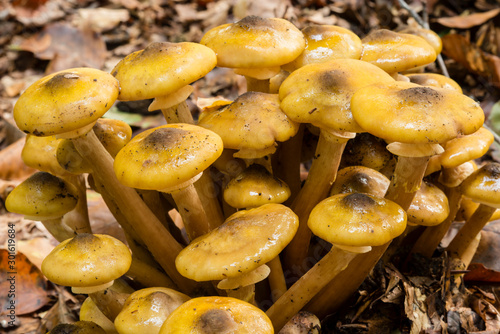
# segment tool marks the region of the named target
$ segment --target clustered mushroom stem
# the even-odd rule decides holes
[[[176,288],[172,280],[162,272],[156,268],[142,261],[141,261],[132,254],[132,260],[131,265],[126,275],[129,276],[141,284],[147,287],[164,287],[172,289]]]
[[[335,180],[339,164],[348,138],[341,138],[321,130],[315,156],[306,181],[303,187],[297,195],[291,206],[291,208],[299,218],[299,228],[294,238],[285,250],[284,264],[286,269],[291,270],[300,277],[303,273],[309,269],[304,260],[306,259],[311,236],[311,232],[307,226],[308,217],[314,206],[327,196],[331,186]]]
[[[63,177],[64,180],[75,186],[78,196],[78,200],[75,209],[67,213],[64,218],[65,223],[77,233],[92,233],[90,224],[89,217],[87,202],[87,198],[85,177],[82,175],[75,175],[73,176],[67,176]]]
[[[269,93],[270,84],[270,80],[269,79],[265,79],[261,80],[262,79],[257,79],[247,76],[245,76],[246,81],[247,85],[247,91],[252,91],[265,93]]]
[[[194,290],[196,286],[195,282],[188,280],[177,272],[175,265],[175,259],[182,247],[163,226],[157,218],[147,206],[134,189],[125,186],[118,181],[113,169],[113,159],[105,149],[100,142],[92,129],[86,135],[71,139],[79,152],[92,166],[96,182],[101,182],[117,205],[117,206],[128,221],[133,222],[133,228],[140,238],[144,241],[156,260],[181,290],[188,294]]]
[[[268,279],[271,291],[271,296],[274,302],[281,297],[287,290],[286,280],[284,275],[283,270],[279,256],[277,256],[267,263],[267,266],[271,269]]]
[[[358,254],[341,250],[334,247],[296,282],[268,309],[266,313],[271,320],[277,332],[296,314],[333,278],[345,269],[348,265]]]
[[[178,212],[182,218],[187,234],[190,240],[193,240],[198,237],[207,233],[217,226],[211,226],[211,223],[206,215],[200,198],[193,184],[177,191],[171,193],[174,200],[177,205]]]
[[[459,231],[457,235],[453,239],[448,246],[447,250],[451,256],[457,258],[462,259],[468,248],[473,241],[480,232],[481,230],[487,223],[493,214],[496,210],[496,208],[484,204],[480,204],[479,206],[470,218],[466,222]]]
[[[74,230],[73,230],[64,223],[63,222],[63,216],[58,218],[41,220],[42,223],[47,230],[57,241],[61,242],[68,239],[73,238],[75,234]]]
[[[121,311],[126,300],[130,294],[121,292],[117,292],[110,288],[104,290],[92,293],[88,295],[99,309],[109,320],[114,321],[116,317]]]
[[[185,100],[184,101],[176,105],[161,110],[168,124],[181,123],[194,124],[194,120],[190,110]]]
[[[427,258],[431,258],[434,252],[449,229],[460,207],[462,195],[458,187],[448,188],[450,187],[445,187],[444,191],[448,198],[450,211],[448,216],[440,225],[426,227],[426,228],[415,244],[411,251],[409,256],[416,253],[423,255]]]

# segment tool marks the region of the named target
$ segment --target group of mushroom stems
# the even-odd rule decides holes
[[[27,136],[22,158],[26,164],[40,170],[16,187],[5,200],[8,210],[42,222],[60,244],[43,260],[42,271],[49,280],[89,296],[80,310],[80,323],[59,325],[50,333],[58,333],[58,327],[89,326],[92,333],[289,333],[294,325],[308,323],[311,330],[319,329],[319,320],[336,311],[352,296],[379,260],[406,264],[416,252],[431,258],[453,221],[462,219],[466,222],[446,250],[464,268],[470,263],[479,241],[481,228],[494,217],[500,201],[500,165],[490,161],[479,167],[475,162],[489,150],[494,135],[483,127],[484,113],[476,102],[463,94],[458,84],[443,75],[425,72],[425,66],[434,62],[441,49],[440,38],[430,30],[415,28],[399,32],[376,30],[361,39],[349,30],[337,26],[313,25],[300,30],[285,19],[250,17],[211,29],[199,43],[155,43],[122,59],[110,73],[88,68],[67,69],[44,77],[28,88],[13,107],[16,124]],[[189,85],[207,74],[216,66],[231,68],[246,78],[248,91],[231,101],[221,97],[198,99],[195,117],[185,102],[194,89]],[[167,123],[135,134],[125,122],[102,117],[117,100],[129,101],[154,98],[149,110],[161,110]],[[88,186],[100,194],[126,235],[127,245],[109,235],[93,234],[85,199]]]

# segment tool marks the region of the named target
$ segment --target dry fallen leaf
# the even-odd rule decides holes
[[[21,138],[16,141],[8,146],[4,149],[0,151],[0,179],[5,180],[25,179],[36,171],[33,168],[26,166],[21,158],[21,152],[24,146],[25,138]]]
[[[14,255],[6,249],[0,249],[0,291],[7,292],[0,295],[0,311],[2,315],[9,314],[9,308],[15,307],[15,315],[21,315],[30,313],[35,311],[46,305],[49,301],[47,290],[47,283],[41,271],[29,261],[25,255],[19,252]]]
[[[468,15],[463,16],[445,17],[440,18],[436,19],[437,22],[447,27],[451,28],[468,29],[482,24],[498,15],[500,12],[500,8],[498,8],[485,12],[479,13],[475,13]]]
[[[130,15],[127,9],[122,9],[94,8],[83,8],[78,10],[78,14],[81,21],[79,26],[89,26],[93,31],[98,32],[102,32],[110,30],[118,26],[121,22],[125,22],[130,19]]]

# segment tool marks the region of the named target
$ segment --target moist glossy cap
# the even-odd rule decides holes
[[[182,334],[186,333],[197,334],[204,334],[227,333],[250,334],[256,333],[263,334],[273,334],[274,330],[271,322],[267,315],[261,310],[253,305],[235,298],[227,297],[210,296],[194,298],[183,304],[174,311],[170,315],[161,327],[160,334]]]
[[[39,137],[32,135],[27,135],[25,143],[21,155],[23,162],[28,166],[58,176],[64,176],[69,174],[59,163],[56,158],[57,147],[63,139],[58,139],[54,136]]]
[[[394,73],[407,70],[434,62],[437,56],[433,47],[424,39],[414,35],[394,32],[386,29],[379,29],[371,32],[362,39],[363,48],[361,58],[361,60],[368,62],[377,66],[389,73]]]
[[[442,41],[439,35],[433,31],[432,30],[419,27],[408,27],[399,31],[399,33],[409,34],[418,36],[422,38],[430,44],[434,49],[436,53],[436,55],[440,53],[442,50]]]
[[[7,210],[14,213],[22,214],[31,219],[39,219],[43,220],[61,217],[68,212],[75,208],[78,200],[78,196],[75,188],[61,179],[46,172],[36,172],[13,189],[6,198],[5,205]]]
[[[474,172],[466,179],[462,183],[460,187],[463,194],[476,202],[500,209],[500,164],[495,162],[489,162]]]
[[[117,155],[114,162],[114,170],[120,182],[132,188],[158,190],[164,191],[178,186],[187,182],[207,168],[219,157],[223,149],[222,139],[216,133],[199,126],[179,123],[161,126],[144,131],[133,138]]]
[[[360,59],[362,47],[361,39],[351,31],[342,27],[331,25],[310,25],[301,30],[305,38],[306,46],[303,52],[294,60],[290,63],[283,65],[284,69],[291,72],[307,64],[323,62],[335,59],[342,59],[346,58],[353,59]]]
[[[108,73],[96,69],[86,68],[77,68],[61,71],[44,77],[32,84],[20,97],[14,107],[14,118],[19,128],[26,133],[41,136],[60,135],[84,128],[88,128],[112,106],[119,93],[118,81]]]
[[[410,205],[409,209],[407,210],[408,220],[408,224],[427,226],[434,226],[439,224],[445,220],[449,214],[449,206],[447,197],[441,189],[431,183],[423,181],[421,185]]]
[[[168,316],[172,312],[183,303],[190,299],[187,295],[168,288],[156,287],[152,287],[136,291],[128,297],[121,311],[115,319],[115,324],[116,328],[120,334],[154,334],[158,333],[163,323]]]
[[[197,43],[187,42],[178,43],[160,42],[150,43],[144,50],[137,51],[127,56],[117,64],[111,72],[114,77],[119,81],[121,89],[119,97],[120,100],[137,100],[154,98],[170,94],[203,77],[215,67],[217,60],[214,52],[205,46]]]
[[[95,323],[104,329],[107,334],[118,334],[112,321],[104,315],[90,297],[87,297],[81,306],[80,311],[80,321],[90,321]]]
[[[130,126],[123,121],[114,119],[104,118],[100,118],[96,123],[93,128],[96,135],[99,140],[112,157],[115,157],[119,150],[129,142],[132,137],[132,130]]]
[[[375,83],[387,83],[395,81],[387,73],[375,66],[363,61],[351,59],[338,59],[327,62],[307,65],[293,72],[282,84],[279,91],[282,109],[293,122],[304,123],[310,123],[320,128],[337,131],[358,132],[363,131],[353,118],[351,112],[351,97],[355,91],[367,85]]]
[[[252,164],[241,173],[229,181],[225,188],[223,193],[224,199],[228,204],[235,208],[251,208],[270,203],[283,203],[291,195],[291,191],[287,184],[280,179],[274,176],[264,167],[258,164]]]
[[[305,42],[302,32],[290,22],[284,19],[276,18],[263,18],[256,16],[248,16],[237,22],[222,25],[211,29],[202,37],[200,43],[209,47],[217,54],[217,65],[222,67],[239,68],[254,68],[273,67],[280,66],[294,60],[305,49]]]
[[[49,253],[42,263],[42,272],[49,280],[59,285],[75,287],[90,287],[102,285],[118,278],[127,272],[131,263],[131,253],[127,246],[120,241],[108,235],[81,233],[71,239],[66,240],[62,242]]]
[[[330,196],[345,193],[365,193],[380,197],[384,197],[391,181],[383,174],[371,168],[362,166],[349,166],[338,171],[336,179],[330,191]]]
[[[219,109],[202,112],[199,120],[198,125],[204,127],[213,131],[220,135],[224,143],[224,148],[235,149],[241,150],[234,156],[245,158],[255,158],[262,157],[275,151],[277,141],[282,142],[288,140],[296,134],[300,125],[292,121],[280,108],[280,102],[277,94],[271,94],[256,92],[248,92],[239,96],[234,102]]]
[[[177,270],[184,276],[197,281],[219,280],[229,277],[234,277],[253,270],[259,266],[266,263],[278,255],[291,240],[295,234],[298,227],[298,218],[290,208],[280,204],[266,204],[257,208],[239,211],[232,215],[218,228],[196,239],[180,252],[176,259]]]
[[[422,86],[427,86],[440,88],[444,88],[454,90],[462,94],[462,89],[458,83],[452,79],[443,75],[435,73],[416,73],[414,74],[406,74],[410,81],[410,82],[418,84]]]
[[[397,142],[419,144],[435,144],[443,143],[458,136],[470,134],[478,130],[484,122],[484,113],[479,104],[467,96],[451,90],[420,86],[409,82],[396,81],[386,84],[376,84],[364,87],[354,93],[351,100],[351,110],[354,118],[362,128],[374,135],[390,142]]]
[[[400,206],[393,202],[383,198],[361,193],[352,193],[348,194],[340,194],[332,196],[322,201],[314,207],[309,217],[308,226],[314,234],[327,241],[337,246],[354,247],[376,246],[385,244],[394,238],[398,236],[405,230],[407,217],[405,212]]]

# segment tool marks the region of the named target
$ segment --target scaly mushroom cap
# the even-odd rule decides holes
[[[22,161],[28,166],[58,176],[65,176],[70,174],[60,165],[56,158],[57,147],[63,139],[58,139],[54,136],[39,137],[32,135],[27,135],[26,138],[25,144],[21,153]]]
[[[127,56],[119,62],[111,72],[114,77],[120,82],[120,91],[119,100],[137,100],[153,98],[170,94],[203,77],[215,67],[217,60],[214,52],[205,46],[197,43],[187,42],[178,43],[160,42],[153,42],[143,50],[137,51]]]
[[[245,334],[257,333],[262,334],[273,334],[274,330],[271,322],[267,315],[261,310],[255,306],[241,300],[230,297],[209,296],[194,298],[184,303],[173,312],[169,316],[161,328],[159,334],[182,334],[186,333],[197,334],[230,334],[232,333]]]
[[[416,73],[414,74],[406,74],[406,75],[412,83],[418,84],[422,86],[427,86],[448,89],[454,90],[462,94],[462,89],[458,83],[452,79],[443,75],[435,73]]]
[[[466,162],[472,160],[482,157],[488,150],[494,140],[494,136],[490,131],[483,127],[481,127],[474,133],[453,139],[445,143],[444,148],[445,150],[439,157],[441,164],[444,168],[453,168]]]
[[[353,59],[360,59],[362,47],[361,39],[351,31],[342,27],[331,25],[310,25],[301,30],[305,38],[306,46],[304,50],[296,59],[289,63],[282,66],[283,69],[291,72],[307,64],[324,62],[335,59],[342,59],[346,58]]]
[[[177,269],[184,276],[199,281],[220,280],[230,277],[236,277],[244,273],[249,272],[266,263],[278,255],[291,240],[297,231],[298,225],[298,218],[290,208],[280,204],[266,204],[257,208],[239,211],[227,218],[223,224],[214,230],[196,239],[180,252],[175,261]]]
[[[277,67],[290,62],[296,58],[305,49],[305,42],[302,32],[287,20],[278,18],[263,18],[256,16],[248,16],[235,23],[226,24],[210,29],[202,38],[200,43],[214,50],[217,56],[217,66],[233,68],[264,68]]]
[[[97,137],[102,144],[110,154],[114,158],[118,152],[124,146],[131,140],[132,136],[132,130],[130,126],[123,121],[114,119],[104,118],[100,118],[96,123],[93,128],[94,131]]]
[[[414,35],[418,36],[422,38],[428,43],[432,46],[437,56],[442,50],[442,41],[439,35],[433,31],[432,30],[419,27],[407,27],[397,32],[401,33]]]
[[[13,189],[6,198],[5,205],[8,211],[25,215],[28,219],[43,220],[61,217],[68,212],[75,208],[78,198],[76,189],[61,179],[46,172],[36,172]]]
[[[248,158],[258,158],[275,152],[276,146],[276,141],[282,142],[288,140],[296,134],[300,126],[291,120],[280,108],[280,102],[277,94],[271,94],[256,92],[248,92],[241,95],[232,103],[215,110],[203,111],[200,115],[198,125],[213,131],[220,135],[224,143],[224,148],[235,149],[241,150],[235,154],[235,157]]]
[[[330,196],[345,193],[365,193],[380,197],[384,197],[391,181],[383,174],[371,168],[362,166],[349,166],[338,171],[336,179],[330,191]]]
[[[121,183],[133,188],[165,191],[173,190],[197,176],[212,164],[222,153],[223,145],[221,138],[214,132],[195,125],[178,123],[161,126],[144,131],[133,138],[117,155],[114,162],[114,170]]]
[[[282,84],[279,91],[282,110],[294,121],[300,123],[310,123],[320,128],[337,131],[358,132],[363,131],[353,118],[351,113],[350,100],[355,91],[362,87],[375,83],[385,83],[394,82],[393,78],[377,67],[366,62],[353,59],[338,59],[327,62],[307,65],[293,72]]]
[[[362,51],[361,60],[368,62],[379,67],[388,73],[395,73],[407,70],[434,62],[437,56],[433,47],[424,39],[414,35],[394,32],[386,29],[379,29],[371,32],[366,36],[362,40],[363,47]]]
[[[315,235],[339,247],[362,247],[383,245],[399,235],[405,230],[407,219],[406,213],[400,206],[393,202],[383,198],[361,193],[351,193],[349,194],[340,194],[332,196],[322,201],[314,207],[309,217],[308,226]]]
[[[431,183],[423,181],[421,185],[410,205],[409,209],[407,210],[408,222],[409,225],[435,226],[443,222],[447,217],[449,213],[449,209],[448,200],[443,191]]]
[[[46,334],[106,334],[103,328],[93,322],[89,321],[79,321],[70,324],[68,323],[61,323],[56,326],[49,332]]]
[[[363,129],[370,133],[387,141],[418,144],[430,144],[443,143],[459,136],[473,133],[481,127],[484,121],[484,113],[479,104],[467,96],[451,90],[420,86],[409,82],[394,81],[388,84],[376,84],[364,87],[353,94],[351,101],[351,108],[354,118]]]
[[[108,235],[82,233],[76,235],[74,238],[63,241],[51,251],[43,261],[41,269],[44,275],[53,283],[65,286],[78,287],[96,287],[109,283],[123,275],[128,271],[131,263],[131,253],[127,246],[120,241]]]
[[[463,195],[468,197],[474,201],[483,204],[496,208],[500,208],[500,164],[495,162],[489,162],[474,172],[466,179],[460,185]]]
[[[286,183],[274,176],[264,167],[258,164],[252,164],[241,173],[231,180],[226,186],[223,193],[224,200],[231,206],[239,209],[257,207],[269,203],[282,203],[287,200],[291,194],[291,190]]]
[[[168,288],[155,287],[138,290],[131,294],[127,299],[121,311],[116,318],[114,323],[116,328],[120,334],[157,334],[166,318],[179,306],[190,299],[187,295]]]
[[[17,125],[23,132],[39,136],[63,135],[84,128],[84,132],[75,135],[80,135],[88,131],[95,121],[105,114],[115,101],[119,92],[118,81],[108,73],[96,69],[86,68],[76,68],[62,71],[44,77],[34,83],[23,93],[15,104],[13,113]]]

